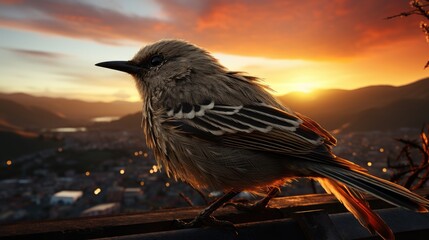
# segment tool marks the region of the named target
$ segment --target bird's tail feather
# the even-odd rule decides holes
[[[403,187],[391,182],[371,175],[365,172],[361,171],[335,167],[331,166],[321,166],[312,170],[323,176],[340,182],[347,186],[357,190],[371,194],[393,205],[415,211],[420,212],[428,212],[429,200],[414,193]]]
[[[367,203],[363,198],[361,194],[349,188],[343,184],[327,178],[320,178],[316,180],[318,180],[322,186],[328,193],[332,193],[344,206],[357,218],[361,224],[367,228],[370,232],[379,234],[383,239],[395,239],[392,231],[380,217],[370,209]]]

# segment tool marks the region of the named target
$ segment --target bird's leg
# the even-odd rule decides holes
[[[226,202],[236,196],[239,192],[234,191],[230,191],[218,199],[206,208],[199,213],[199,215],[189,222],[185,222],[181,220],[176,220],[177,223],[182,227],[195,227],[205,225],[207,225],[224,226],[233,227],[232,223],[227,221],[219,220],[211,216],[212,213]]]
[[[253,203],[228,203],[224,205],[227,206],[232,206],[236,208],[237,210],[246,211],[260,211],[266,209],[269,202],[272,198],[276,196],[280,192],[279,188],[275,187],[274,187],[270,189],[267,195],[262,199],[252,204]]]

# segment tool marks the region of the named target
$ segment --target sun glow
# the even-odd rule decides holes
[[[313,84],[308,82],[302,82],[304,83],[297,82],[299,83],[293,84],[293,91],[295,91],[305,93],[312,93],[315,88]]]
[[[319,86],[321,81],[316,81],[314,80],[323,78],[320,71],[314,68],[318,62],[299,59],[275,59],[263,57],[255,57],[215,53],[214,56],[219,59],[221,63],[227,67],[228,69],[241,71],[246,74],[258,77],[266,84],[276,92],[272,94],[281,95],[291,92],[298,92],[309,93]],[[308,69],[312,69],[311,73]]]

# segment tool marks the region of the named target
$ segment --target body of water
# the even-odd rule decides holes
[[[105,117],[100,117],[92,118],[91,121],[94,122],[110,122],[116,120],[117,120],[121,117],[115,116],[103,116]]]
[[[83,127],[63,127],[59,128],[55,128],[50,130],[53,132],[67,133],[78,132],[83,132],[87,131],[87,128]]]

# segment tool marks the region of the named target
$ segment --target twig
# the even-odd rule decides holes
[[[405,179],[404,187],[415,190],[424,186],[429,180],[429,141],[428,137],[429,133],[429,124],[428,127],[428,133],[425,132],[425,127],[422,128],[420,135],[420,145],[416,140],[396,139],[398,141],[404,144],[404,145],[395,161],[399,162],[405,158],[409,164],[405,165],[394,165],[390,163],[390,158],[388,158],[388,166],[399,171],[391,176],[391,180],[397,182],[401,181],[401,179]],[[422,157],[419,165],[417,167],[411,155],[410,149],[415,149],[419,151]]]
[[[420,9],[424,9],[422,8],[429,6],[429,4],[423,4],[417,9],[415,9],[407,12],[403,12],[392,16],[387,17],[384,19],[388,20],[399,17],[407,17],[411,15],[421,15],[425,16],[428,14],[421,14]],[[414,7],[413,4],[412,6]]]
[[[189,206],[193,207],[194,205],[192,201],[191,201],[189,197],[188,197],[182,192],[179,193],[179,194],[186,202]]]

